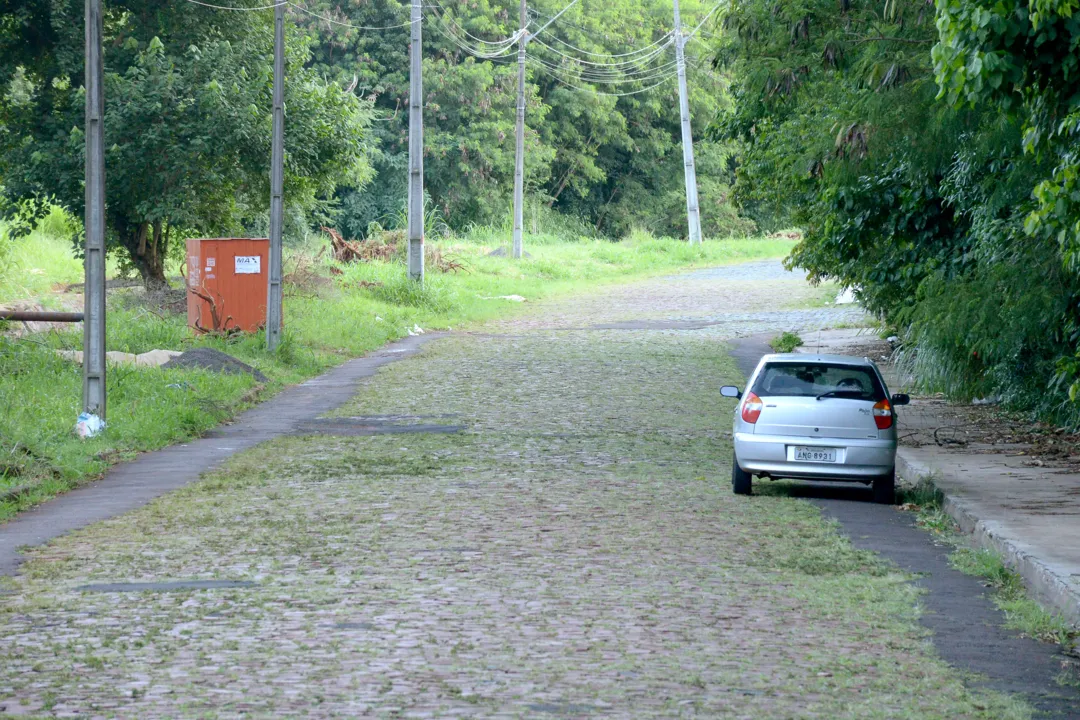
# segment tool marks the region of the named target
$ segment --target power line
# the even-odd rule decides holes
[[[495,52],[488,52],[475,48],[465,40],[453,32],[440,18],[440,23],[432,27],[441,34],[462,50],[469,54],[482,59],[493,60],[504,58],[514,54],[513,45],[507,45],[506,48]]]
[[[555,72],[562,72],[568,76],[572,76],[578,79],[587,81],[591,84],[622,84],[645,81],[666,75],[677,66],[677,62],[671,62],[630,72],[620,73],[603,73],[585,70],[579,74],[575,74],[560,66],[544,60],[533,55],[528,56],[537,63]]]
[[[572,1],[568,4],[553,17],[549,21],[533,34],[534,37],[542,33],[552,24],[580,0],[570,0]]]
[[[328,23],[352,29],[366,31],[376,31],[396,29],[410,26],[413,22],[412,20],[402,23],[394,25],[380,27],[360,26],[337,20],[320,14],[310,10],[290,0],[284,0],[284,3],[302,12],[311,16],[322,20]],[[196,0],[187,0],[193,2]]]
[[[233,11],[257,11],[273,9],[281,5],[289,4],[287,0],[282,0],[279,2],[269,5],[253,7],[233,6],[225,6],[208,3],[197,0],[185,0],[189,3],[213,9]]]
[[[517,42],[522,33],[521,29],[509,37],[495,41],[486,40],[473,35],[458,23],[453,22],[467,38],[480,43],[500,47],[513,45]],[[436,0],[432,0],[435,4],[427,7],[433,8],[439,8],[442,12],[432,13],[444,23],[446,22],[447,9]]]
[[[576,47],[556,36],[551,37],[553,40],[573,50],[583,54],[596,57],[617,58],[623,58],[645,53],[651,49],[671,38],[673,32],[668,32],[665,36],[645,47],[631,52],[619,54],[596,53]]]
[[[698,33],[712,15],[717,12],[724,3],[722,2],[714,6],[691,32],[686,35],[686,39],[688,40]]]
[[[671,75],[657,83],[647,87],[632,91],[615,93],[600,91],[593,88],[583,87],[570,82],[566,80],[542,66],[540,66],[541,71],[549,75],[562,85],[584,92],[590,92],[602,96],[621,97],[625,97],[644,93],[660,87],[668,82],[676,76]]]
[[[597,62],[576,57],[563,52],[539,40],[535,40],[536,43],[553,53],[572,62],[584,65],[615,70],[625,67],[644,67],[674,43],[674,39],[669,39],[647,55],[637,58],[610,63]]]

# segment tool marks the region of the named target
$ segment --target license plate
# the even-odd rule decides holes
[[[833,448],[799,447],[794,447],[794,460],[800,462],[833,463],[837,462],[837,450]]]

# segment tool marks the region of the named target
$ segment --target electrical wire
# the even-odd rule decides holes
[[[279,2],[269,5],[253,7],[229,6],[216,5],[198,0],[185,0],[189,3],[205,7],[219,10],[238,11],[259,11],[271,9],[288,4],[288,0],[282,0]]]
[[[725,3],[721,2],[714,6],[691,32],[686,35],[685,38],[687,40],[691,39],[694,35],[698,33],[712,15],[718,11]]]
[[[619,69],[625,67],[641,67],[646,65],[656,57],[660,55],[669,47],[675,43],[672,37],[648,54],[638,58],[611,63],[596,62],[572,56],[539,40],[535,40],[536,43],[553,53],[572,62],[590,66],[611,69]]]
[[[580,0],[572,0],[568,4],[553,17],[549,21],[533,34],[534,37],[542,33],[560,17],[572,7]]]
[[[674,60],[670,60],[660,65],[652,65],[632,70],[607,71],[596,68],[580,68],[552,63],[548,60],[535,55],[527,55],[548,69],[564,72],[573,76],[583,78],[591,78],[601,82],[606,81],[617,81],[624,82],[628,79],[632,81],[635,78],[646,76],[674,68],[677,64]]]
[[[632,73],[622,74],[613,73],[603,74],[592,73],[587,70],[581,71],[563,66],[556,65],[534,55],[527,55],[528,59],[554,73],[558,74],[562,77],[588,82],[592,84],[622,84],[645,81],[667,75],[677,71],[678,64],[674,60],[663,64],[643,69]]]
[[[516,44],[522,35],[522,30],[516,31],[513,36],[496,41],[491,41],[475,36],[470,33],[458,23],[454,23],[467,38],[479,43],[501,47]],[[435,12],[434,14],[441,22],[446,23],[446,19],[447,9],[436,0],[431,0],[434,4],[426,7],[433,8],[439,8],[442,12]]]
[[[595,53],[577,47],[553,35],[553,40],[577,52],[587,55],[596,57],[617,58],[622,58],[629,57],[647,52],[656,46],[670,39],[673,35],[673,30],[661,38],[645,47],[631,52],[618,54]]]
[[[582,87],[566,80],[554,73],[541,66],[539,69],[552,77],[561,84],[574,89],[584,92],[590,92],[602,96],[621,97],[625,97],[644,93],[660,87],[668,82],[676,76],[673,74],[657,83],[647,87],[632,91],[615,93],[602,91],[591,88]]]
[[[435,30],[451,41],[455,45],[462,50],[469,54],[479,58],[492,60],[511,56],[517,52],[512,45],[508,45],[505,50],[494,52],[487,52],[474,47],[465,40],[456,34],[440,20],[440,24],[433,26]]]
[[[290,0],[285,0],[284,4],[287,4],[301,12],[324,21],[328,23],[351,29],[366,31],[378,31],[396,29],[410,26],[413,21],[411,20],[399,24],[380,27],[374,27],[354,25],[347,22],[337,20],[320,14],[310,10],[297,3]],[[187,0],[193,2],[196,0]]]

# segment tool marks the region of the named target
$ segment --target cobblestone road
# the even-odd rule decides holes
[[[847,322],[856,310],[823,307],[821,292],[767,263],[645,282],[539,306],[527,316],[448,338],[368,381],[327,428],[342,434],[284,438],[236,457],[225,470],[149,506],[35,549],[21,576],[3,581],[0,607],[0,714],[75,717],[280,717],[887,718],[1024,718],[1024,708],[1001,696],[967,690],[960,676],[937,658],[917,621],[918,596],[906,577],[849,544],[809,503],[785,498],[735,498],[729,491],[731,403],[717,397],[720,383],[739,379],[722,340],[735,334],[768,331],[789,322],[821,326]],[[411,425],[462,425],[461,433],[384,433]],[[226,587],[119,586],[114,583],[185,583],[193,580],[225,582]],[[654,323],[642,329],[589,329],[600,325]],[[663,326],[688,321],[707,324],[698,330]]]

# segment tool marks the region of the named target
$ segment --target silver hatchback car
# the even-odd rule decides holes
[[[752,494],[752,475],[771,479],[784,478],[861,482],[872,486],[875,502],[894,503],[897,436],[895,407],[908,404],[908,395],[890,395],[878,368],[870,359],[833,355],[777,354],[764,356],[750,378],[746,393],[730,385],[720,389],[723,396],[739,398],[734,423],[733,491],[737,494]]]

